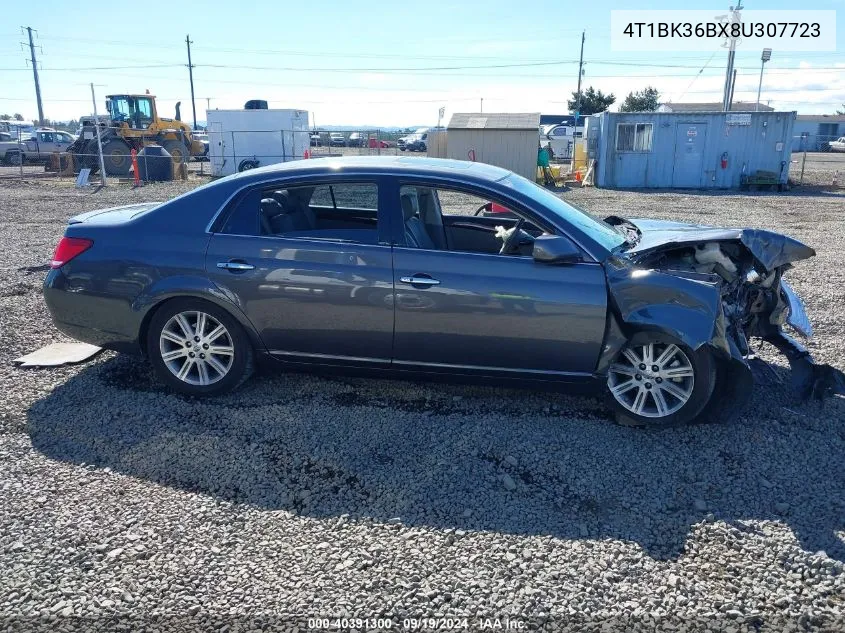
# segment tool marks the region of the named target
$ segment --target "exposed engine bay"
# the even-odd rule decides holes
[[[782,275],[792,265],[786,264],[771,271],[761,270],[747,251],[741,244],[706,242],[701,244],[651,253],[636,261],[641,266],[663,270],[680,270],[717,275],[721,280],[721,291],[722,307],[734,339],[743,355],[749,355],[749,337],[765,338],[777,332],[781,326],[786,325],[789,312],[789,304],[782,289]],[[809,338],[813,331],[798,331]]]

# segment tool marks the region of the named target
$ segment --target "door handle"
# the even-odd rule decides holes
[[[218,262],[217,267],[221,269],[238,272],[253,270],[255,266],[244,262],[231,261],[227,262]]]
[[[441,282],[426,275],[415,275],[411,277],[406,276],[404,277],[400,277],[400,283],[409,284],[415,286],[430,286],[439,285]]]

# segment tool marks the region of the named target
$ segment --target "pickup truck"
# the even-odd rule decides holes
[[[830,151],[835,152],[845,152],[845,137],[841,137],[836,140],[829,142]]]
[[[22,163],[47,163],[50,159],[50,155],[55,152],[65,152],[74,140],[72,135],[63,131],[41,129],[36,131],[28,138],[24,139],[19,142],[15,139],[4,140],[0,139],[0,163],[16,165]]]

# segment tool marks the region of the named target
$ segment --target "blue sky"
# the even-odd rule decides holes
[[[36,3],[11,3],[4,8],[0,37],[0,113],[20,112],[29,120],[37,115],[32,77],[20,42],[26,40],[18,25],[36,28],[45,117],[64,120],[91,112],[89,81],[94,82],[100,107],[104,94],[149,91],[158,96],[160,114],[172,117],[175,101],[182,101],[183,119],[191,119],[185,36],[191,34],[198,119],[205,119],[205,108],[239,108],[249,98],[267,98],[272,107],[308,109],[317,125],[419,125],[435,123],[440,105],[448,112],[477,111],[484,98],[484,111],[566,113],[566,101],[576,86],[581,29],[586,29],[584,85],[615,93],[619,103],[629,91],[655,85],[665,101],[716,101],[721,99],[726,53],[613,53],[610,49],[610,10],[637,8],[633,2],[599,1],[590,3],[486,1],[368,2],[301,2],[209,0],[194,5],[157,3],[93,4],[90,11],[71,1],[41,0]],[[808,0],[803,9],[837,9],[837,52],[778,53],[766,67],[762,100],[779,109],[811,113],[832,113],[845,102],[845,2],[841,0]],[[759,71],[759,51],[738,54],[736,100],[755,101]],[[795,9],[795,2],[746,0],[746,9]],[[687,2],[682,8],[726,12],[729,2]],[[647,9],[678,9],[678,2],[654,0],[640,4]]]

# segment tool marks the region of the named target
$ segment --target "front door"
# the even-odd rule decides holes
[[[226,221],[211,238],[206,258],[206,272],[223,293],[238,303],[257,330],[269,351],[280,360],[369,366],[390,365],[394,319],[391,245],[380,243],[379,231],[383,230],[377,207],[378,189],[375,181],[294,186],[285,184],[260,186],[243,197]]]
[[[674,164],[672,186],[679,188],[699,188],[703,186],[704,170],[704,148],[706,140],[707,125],[700,123],[677,123],[675,130]]]
[[[470,214],[486,201],[469,193],[438,189],[430,196],[430,188],[403,186],[400,204],[411,235],[404,242],[410,246],[394,246],[395,324],[394,367],[433,371],[460,371],[498,375],[519,374],[588,374],[594,371],[603,341],[606,322],[607,292],[604,271],[598,263],[551,265],[535,262],[529,253],[501,255],[493,224],[500,223],[513,226],[513,218],[476,219]],[[429,240],[418,234],[426,230]]]

